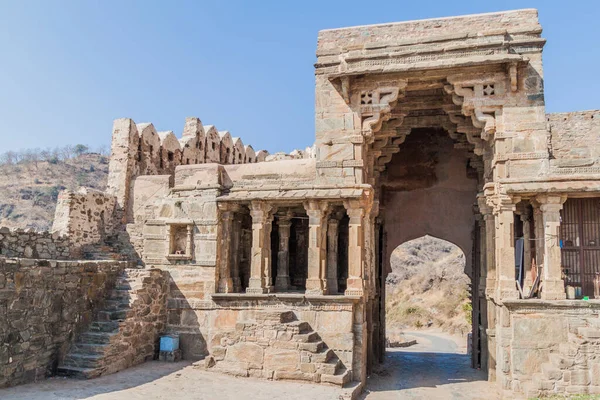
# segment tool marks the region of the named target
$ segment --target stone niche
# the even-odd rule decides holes
[[[182,222],[178,223],[169,223],[167,226],[167,237],[169,241],[168,250],[166,257],[171,260],[190,260],[193,258],[192,254],[193,232],[193,224],[188,222]]]

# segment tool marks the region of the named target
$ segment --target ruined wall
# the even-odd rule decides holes
[[[557,168],[582,167],[595,167],[594,172],[598,173],[598,165],[600,161],[600,110],[576,112],[548,114],[547,118],[551,135],[550,147],[552,154],[551,167]]]
[[[65,354],[71,342],[92,320],[96,311],[102,304],[108,293],[114,286],[115,280],[125,267],[125,263],[113,262],[98,262],[56,261],[0,258],[0,328],[0,387],[16,385],[41,379],[53,373],[59,361]]]
[[[97,243],[113,232],[118,222],[115,220],[116,216],[116,197],[102,192],[94,191],[87,189],[83,189],[78,192],[74,192],[64,191],[59,194],[52,231],[59,234],[68,236],[74,245],[80,246]]]
[[[24,230],[20,229],[12,230],[3,226],[0,230],[0,255],[7,257],[32,258],[35,259],[51,259],[60,260],[69,259],[76,251],[68,236],[63,236],[58,233],[42,232],[35,232],[31,230]]]

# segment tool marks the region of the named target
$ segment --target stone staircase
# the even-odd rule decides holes
[[[165,299],[149,293],[156,292],[157,286],[162,286],[163,274],[158,270],[127,270],[117,280],[114,288],[110,291],[102,309],[97,311],[95,319],[71,346],[63,361],[58,367],[57,375],[86,379],[115,372],[154,358],[159,333],[164,330],[166,316],[162,321],[159,314],[156,319],[153,311]]]
[[[559,345],[558,353],[549,354],[549,361],[541,365],[541,372],[533,374],[531,381],[524,384],[524,391],[527,398],[535,398],[550,395],[600,393],[600,321],[598,317],[573,320],[569,321],[568,341]]]
[[[351,381],[351,373],[336,355],[323,341],[306,321],[298,321],[293,311],[269,311],[256,313],[256,320],[236,323],[235,331],[221,334],[217,339],[221,346],[214,346],[210,355],[206,360],[206,367],[237,376],[251,376],[277,380],[299,380],[331,384],[342,387]]]
[[[120,236],[126,234],[123,232],[118,232],[104,238],[102,242],[82,246],[80,250],[82,258],[86,260],[117,260],[124,261],[135,260],[138,256],[124,244],[128,242]]]

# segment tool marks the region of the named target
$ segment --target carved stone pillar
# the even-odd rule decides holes
[[[524,272],[523,287],[524,292],[528,292],[531,287],[532,283],[531,275],[532,247],[532,239],[530,222],[531,218],[530,208],[526,206],[520,210],[519,215],[521,221],[523,226],[523,237],[524,241],[523,250],[523,267]]]
[[[495,226],[495,259],[497,271],[497,290],[496,294],[499,300],[512,299],[519,299],[519,294],[516,287],[515,268],[514,228],[514,220],[515,202],[509,196],[503,195],[495,195],[491,200],[494,206]]]
[[[241,254],[242,250],[241,246],[242,238],[242,216],[238,213],[236,213],[233,220],[232,254],[232,261],[231,270],[233,286],[234,292],[238,293],[241,292],[242,285],[241,284],[240,272]]]
[[[552,195],[538,195],[536,198],[540,205],[540,209],[542,213],[544,230],[544,248],[543,287],[541,295],[542,299],[549,300],[558,300],[566,298],[561,268],[561,251],[559,242],[560,214],[563,204],[566,200],[566,196]]]
[[[338,244],[339,222],[337,218],[333,217],[328,221],[327,236],[327,272],[326,276],[327,282],[327,294],[338,294]]]
[[[542,267],[544,262],[544,225],[542,211],[540,208],[540,204],[536,201],[533,201],[533,216],[534,226],[535,242],[536,264],[538,267]]]
[[[278,257],[278,266],[275,287],[277,291],[284,291],[288,290],[290,286],[289,267],[289,243],[291,227],[291,219],[294,215],[290,212],[289,212],[279,217],[278,222],[279,242]]]
[[[326,252],[326,236],[327,228],[326,217],[327,203],[314,200],[310,200],[305,203],[305,208],[309,218],[309,233],[308,256],[308,277],[306,283],[306,294],[324,294],[327,289],[327,282],[325,279],[326,263],[327,259]]]
[[[253,201],[251,204],[252,230],[251,275],[249,281],[249,286],[246,290],[247,293],[266,293],[272,290],[272,286],[270,270],[271,252],[271,240],[272,206],[262,201]]]
[[[364,292],[363,272],[364,254],[363,219],[365,212],[359,201],[348,201],[344,203],[349,218],[348,241],[348,271],[347,288],[345,292],[346,295],[355,295],[362,296]]]
[[[232,278],[231,262],[232,260],[232,237],[234,212],[231,209],[228,204],[219,203],[220,215],[220,222],[219,249],[218,262],[219,270],[218,292],[223,293],[230,293],[234,292],[234,286]]]
[[[496,277],[495,254],[494,248],[495,244],[495,221],[492,207],[487,205],[485,197],[482,195],[478,197],[479,209],[483,219],[484,231],[484,236],[485,240],[482,240],[482,245],[486,246],[482,250],[482,255],[485,259],[481,261],[485,266],[486,273],[481,275],[485,277],[485,285],[487,295],[494,295],[496,288]]]
[[[187,230],[186,245],[185,254],[191,256],[192,256],[192,252],[193,234],[193,225],[187,225]]]

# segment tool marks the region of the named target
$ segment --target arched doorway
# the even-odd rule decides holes
[[[442,238],[463,257],[462,274],[470,285],[468,294],[472,295],[479,278],[477,273],[478,245],[478,233],[475,208],[482,177],[478,170],[473,167],[473,152],[463,147],[457,146],[455,141],[444,128],[413,128],[386,166],[379,179],[380,187],[381,227],[381,255],[383,274],[387,278],[393,271],[391,262],[394,251],[403,245],[419,238]],[[472,348],[474,356],[472,366],[478,366],[480,362],[478,334],[474,334],[474,342]],[[477,316],[468,330],[479,333],[480,321]],[[388,294],[394,297],[394,293],[386,293],[389,288],[386,284],[382,289],[386,307]],[[387,319],[382,325],[386,334],[391,327]],[[430,324],[428,320],[413,319],[424,325]],[[424,272],[422,279],[426,280],[428,272]],[[414,316],[416,316],[418,309],[412,309]],[[473,304],[477,312],[479,304]],[[394,315],[390,315],[393,322]]]

